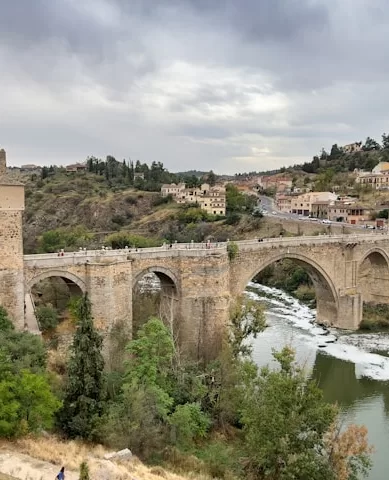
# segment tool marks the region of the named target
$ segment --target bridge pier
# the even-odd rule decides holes
[[[85,281],[86,279],[86,287],[92,307],[92,315],[94,319],[95,326],[101,331],[107,341],[108,335],[114,325],[123,322],[130,331],[132,330],[132,285],[131,262],[119,262],[115,263],[89,263],[85,266],[86,270]]]
[[[348,330],[357,330],[362,320],[362,316],[363,300],[361,294],[354,291],[339,293],[338,306],[338,310],[337,323],[333,326],[340,328]]]

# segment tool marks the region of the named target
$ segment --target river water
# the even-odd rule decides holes
[[[282,291],[250,282],[246,291],[247,296],[265,303],[268,328],[253,342],[253,357],[258,365],[273,364],[272,349],[280,350],[286,343],[294,347],[297,361],[302,364],[318,382],[327,401],[336,402],[340,406],[345,423],[365,424],[369,432],[369,442],[374,445],[373,466],[368,480],[382,480],[388,477],[389,455],[389,335],[381,334],[352,334],[335,330],[327,331],[315,324],[315,311]]]

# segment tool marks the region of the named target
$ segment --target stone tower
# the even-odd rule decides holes
[[[24,207],[24,185],[15,181],[7,175],[6,164],[6,153],[4,149],[0,149],[0,304],[5,307],[17,328],[22,329],[24,325],[24,283],[23,260],[22,214]]]

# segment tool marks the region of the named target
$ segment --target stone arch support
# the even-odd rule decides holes
[[[240,274],[234,268],[230,279],[233,296],[236,297],[242,293],[250,281],[261,271],[267,267],[281,260],[288,259],[292,260],[306,269],[312,280],[316,291],[317,309],[317,322],[337,326],[339,322],[339,293],[331,276],[322,265],[318,263],[315,259],[306,255],[296,252],[284,251],[269,255],[264,254],[258,256],[256,261],[252,254],[247,253],[247,260],[242,261],[246,255],[242,254],[238,260],[241,265],[239,266]]]
[[[28,281],[26,287],[29,292],[33,286],[40,281],[52,277],[60,277],[69,280],[75,284],[80,288],[83,293],[85,293],[87,289],[85,283],[82,279],[70,272],[58,270],[47,270],[34,276]]]
[[[171,270],[165,267],[159,266],[153,266],[144,269],[137,274],[133,278],[133,289],[138,282],[143,276],[147,274],[154,273],[161,281],[163,284],[163,278],[169,279],[174,286],[177,291],[179,290],[179,280],[177,275]]]
[[[387,253],[381,248],[374,247],[365,252],[359,263],[357,277],[357,283],[362,294],[362,298],[363,302],[374,303],[376,304],[389,302],[389,258]]]
[[[243,292],[249,282],[260,272],[267,267],[281,260],[287,259],[294,260],[306,267],[310,270],[314,272],[316,271],[319,275],[326,283],[333,296],[335,303],[338,299],[338,295],[334,284],[331,278],[324,268],[311,258],[301,254],[295,253],[287,253],[285,252],[266,259],[253,269],[244,269],[250,273],[246,273],[238,287],[239,293]]]

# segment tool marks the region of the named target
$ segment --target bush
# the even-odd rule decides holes
[[[36,315],[39,326],[42,331],[52,330],[57,326],[59,322],[58,313],[53,307],[49,306],[41,306],[36,308]]]
[[[175,427],[175,432],[176,442],[182,447],[186,447],[192,444],[195,439],[205,437],[206,434],[211,424],[209,417],[202,411],[200,405],[197,403],[188,403],[186,404],[177,406],[174,412],[169,419],[170,424]]]
[[[233,212],[228,214],[226,219],[225,222],[226,225],[235,225],[239,223],[242,217],[239,213]]]
[[[125,202],[130,205],[137,205],[137,203],[138,203],[136,198],[132,196],[126,196],[125,198]]]
[[[227,252],[230,260],[233,260],[236,256],[238,253],[238,245],[234,242],[229,242],[227,246]]]
[[[123,216],[119,215],[113,215],[111,219],[112,223],[116,224],[120,226],[124,226],[126,222],[126,220]]]
[[[173,202],[173,198],[171,194],[170,194],[165,197],[159,196],[158,196],[153,199],[152,204],[153,206],[157,206],[171,203]]]

